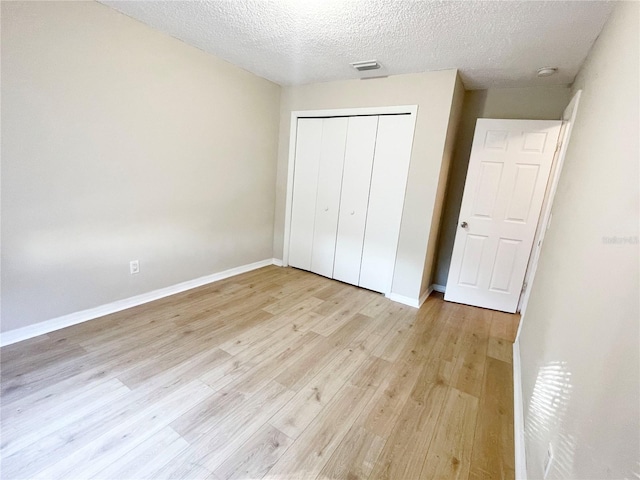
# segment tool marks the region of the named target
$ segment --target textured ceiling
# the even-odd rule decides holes
[[[458,68],[468,89],[564,84],[572,81],[613,7],[612,2],[561,1],[436,1],[392,0],[225,0],[203,1],[126,1],[104,0],[101,2],[159,30],[281,85],[295,85],[363,77],[348,65],[353,61],[376,59],[384,66],[373,75],[388,75]],[[542,66],[559,67],[557,75],[539,80],[534,72]]]

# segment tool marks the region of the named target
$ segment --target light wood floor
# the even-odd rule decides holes
[[[514,472],[511,346],[519,317],[445,302],[435,294],[418,310],[392,302],[377,294],[290,268],[268,267],[1,349],[1,478],[85,479],[204,478],[217,480],[266,478],[271,479],[512,479]]]

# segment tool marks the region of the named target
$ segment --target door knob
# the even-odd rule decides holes
[[[350,215],[352,215],[352,217],[355,213],[355,211],[351,211]]]
[[[468,223],[464,221],[459,225],[463,228],[467,228],[468,227]]]

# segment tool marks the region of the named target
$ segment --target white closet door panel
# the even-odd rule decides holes
[[[411,115],[396,115],[392,116],[380,116],[379,120],[367,217],[359,285],[378,292],[389,293],[391,288],[406,187],[414,130],[414,121]]]
[[[295,158],[293,190],[293,197],[290,232],[289,256],[288,263],[292,266],[307,270],[311,269],[312,248],[316,205],[318,174],[319,170],[323,119],[298,119]]]
[[[342,180],[343,167],[348,124],[348,117],[323,119],[322,141],[320,151],[320,164],[317,183],[317,194],[311,265],[311,271],[332,278],[334,260]]]
[[[378,121],[378,116],[349,117],[343,174],[335,257],[334,263],[333,278],[351,284],[358,285],[359,280],[370,187]]]

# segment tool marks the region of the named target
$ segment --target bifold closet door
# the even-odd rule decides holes
[[[320,151],[320,164],[317,182],[317,198],[316,203],[311,265],[310,271],[332,278],[333,270],[341,191],[346,138],[349,119],[345,117],[323,118],[322,140]]]
[[[369,193],[379,117],[375,116],[349,117],[344,163],[335,256],[333,274],[333,278],[350,284],[359,285],[360,271],[369,197]]]
[[[379,117],[376,143],[362,258],[359,286],[383,293],[390,293],[394,269],[408,173],[414,130],[414,118],[410,115],[389,115]]]
[[[306,270],[311,270],[311,265],[318,181],[323,125],[323,118],[300,118],[297,123],[297,131],[293,189],[293,198],[290,229],[290,241],[288,262],[292,266]]]

